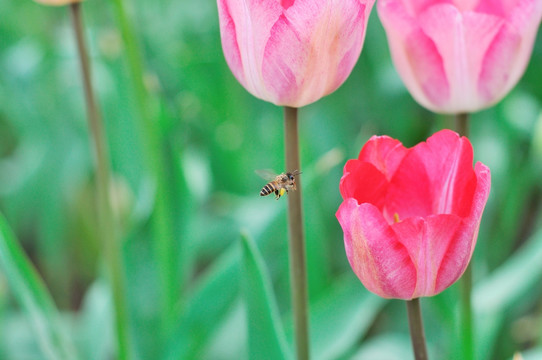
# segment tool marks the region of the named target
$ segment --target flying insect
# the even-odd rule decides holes
[[[271,194],[271,193],[275,193],[275,199],[277,200],[286,193],[291,190],[296,190],[296,186],[295,177],[302,173],[297,170],[290,172],[285,172],[277,175],[273,171],[267,170],[256,170],[256,173],[263,178],[271,181],[262,187],[260,192],[260,196],[267,196]]]

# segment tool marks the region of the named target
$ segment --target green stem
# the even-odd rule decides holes
[[[168,331],[170,315],[179,296],[178,289],[184,287],[181,283],[185,277],[178,278],[176,274],[176,259],[175,237],[173,221],[173,207],[172,196],[168,192],[168,186],[166,178],[168,171],[167,162],[162,147],[162,134],[158,123],[151,113],[149,97],[143,79],[144,69],[140,54],[141,54],[135,32],[125,9],[123,0],[114,0],[113,3],[125,46],[130,77],[133,83],[134,93],[138,111],[137,124],[138,133],[143,141],[143,149],[146,166],[151,172],[156,188],[155,206],[152,219],[152,225],[154,249],[159,275],[160,300],[161,318],[163,329]]]
[[[302,210],[302,201],[301,197],[302,193],[301,178],[297,177],[297,191],[290,191],[288,194],[288,218],[289,240],[290,270],[290,276],[296,348],[297,360],[309,360],[308,310],[308,297],[306,263],[304,232]],[[297,108],[284,107],[285,137],[286,171],[301,170],[300,163],[298,125]]]
[[[94,157],[96,170],[96,183],[98,214],[98,227],[106,259],[113,295],[117,344],[118,359],[129,359],[128,317],[126,303],[121,249],[115,225],[114,214],[110,201],[110,164],[103,123],[94,94],[92,86],[91,72],[87,49],[84,36],[84,28],[81,13],[81,3],[71,3],[70,9],[80,62],[87,112],[88,124],[93,144]]]
[[[425,338],[422,319],[420,305],[420,301],[418,297],[409,301],[406,301],[409,324],[410,335],[415,357],[416,360],[427,360],[428,358]]]
[[[474,360],[474,348],[472,310],[471,295],[472,297],[472,274],[471,265],[469,264],[460,281],[461,293],[461,306],[460,310],[461,324],[460,334],[462,346],[461,347],[463,352],[462,359],[469,360]],[[461,136],[469,136],[469,113],[462,113],[455,116],[456,130]]]

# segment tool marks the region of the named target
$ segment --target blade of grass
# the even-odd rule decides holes
[[[239,291],[240,261],[239,248],[235,246],[226,251],[211,267],[206,273],[183,308],[180,315],[174,316],[176,327],[172,332],[164,353],[163,359],[171,360],[176,359],[195,359],[208,339],[213,330],[208,324],[215,324],[221,321],[237,296]]]
[[[500,267],[490,276],[474,288],[473,305],[474,313],[480,328],[476,335],[477,342],[476,359],[489,358],[490,351],[494,345],[504,318],[514,307],[535,300],[536,292],[531,291],[542,277],[542,268],[539,263],[542,256],[542,230],[539,230],[526,245],[517,251]]]
[[[52,298],[42,280],[19,244],[4,217],[0,213],[0,265],[8,280],[14,294],[33,326],[38,343],[45,357],[52,360],[61,359],[76,359],[75,350],[70,340],[63,331],[58,319],[59,315]]]
[[[168,182],[165,177],[168,172],[167,162],[162,148],[163,136],[159,125],[155,120],[152,112],[150,99],[144,83],[144,69],[137,37],[131,20],[125,9],[124,0],[114,0],[113,5],[124,43],[130,78],[132,79],[135,99],[138,114],[136,127],[143,142],[143,151],[146,164],[156,185],[155,206],[152,219],[152,225],[156,259],[159,274],[161,310],[161,318],[164,332],[169,328],[172,311],[179,296],[178,289],[185,287],[179,282],[187,277],[184,276],[176,277],[177,260],[175,254],[179,253],[175,248],[175,238],[172,214],[174,214],[172,201],[168,189]]]
[[[243,271],[242,275],[244,296],[246,301],[248,324],[248,337],[249,359],[287,359],[291,358],[287,346],[285,335],[279,317],[277,305],[274,298],[271,282],[269,276],[266,271],[263,259],[256,245],[246,232],[241,234],[243,254]]]

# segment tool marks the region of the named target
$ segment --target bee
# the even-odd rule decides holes
[[[296,176],[302,173],[297,170],[291,172],[287,172],[277,175],[273,172],[269,170],[257,170],[256,173],[263,178],[271,181],[262,188],[260,192],[260,196],[265,196],[269,195],[274,192],[276,200],[281,199],[279,198],[290,190],[296,190],[295,176]]]

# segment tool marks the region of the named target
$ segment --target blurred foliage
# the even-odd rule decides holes
[[[253,98],[235,80],[223,59],[215,2],[151,1],[136,0],[126,4],[140,45],[149,107],[167,167],[163,174],[174,228],[172,264],[159,264],[151,224],[154,208],[155,181],[144,159],[145,137],[137,128],[139,112],[122,36],[112,3],[100,0],[83,2],[96,90],[105,120],[114,174],[114,207],[121,220],[123,253],[133,352],[138,359],[244,359],[260,345],[250,332],[256,321],[265,321],[260,336],[273,336],[281,347],[272,351],[292,351],[292,339],[287,254],[285,202],[257,196],[264,181],[254,174],[255,169],[283,170],[282,109]],[[0,273],[0,359],[49,359],[35,322],[44,320],[52,336],[68,336],[81,359],[109,359],[114,353],[111,295],[104,276],[102,247],[96,231],[93,160],[90,148],[77,57],[67,9],[41,6],[31,1],[2,1],[0,29],[0,208],[27,254],[12,250],[17,262],[4,261],[5,272]],[[411,353],[405,307],[401,301],[386,301],[367,292],[350,269],[344,253],[342,233],[334,215],[341,201],[337,187],[345,160],[356,156],[364,142],[373,134],[387,134],[411,146],[443,127],[453,127],[452,119],[427,112],[413,101],[399,79],[391,63],[383,28],[373,11],[362,56],[346,83],[337,92],[299,111],[310,293],[312,348],[315,359],[406,359]],[[515,351],[525,351],[525,359],[539,359],[542,352],[542,216],[542,38],[539,34],[529,67],[517,87],[499,105],[471,116],[471,136],[476,160],[486,163],[492,170],[492,187],[473,260],[477,359],[511,359]],[[431,359],[458,359],[457,285],[439,295],[421,300]],[[155,331],[161,317],[159,271],[164,266],[173,266],[176,279],[170,286],[177,298],[175,310],[168,314],[171,325],[164,331]],[[51,300],[36,276],[39,272],[51,294]],[[261,320],[261,309],[274,309]],[[241,243],[241,228],[249,235]],[[21,292],[32,296],[21,301]]]

